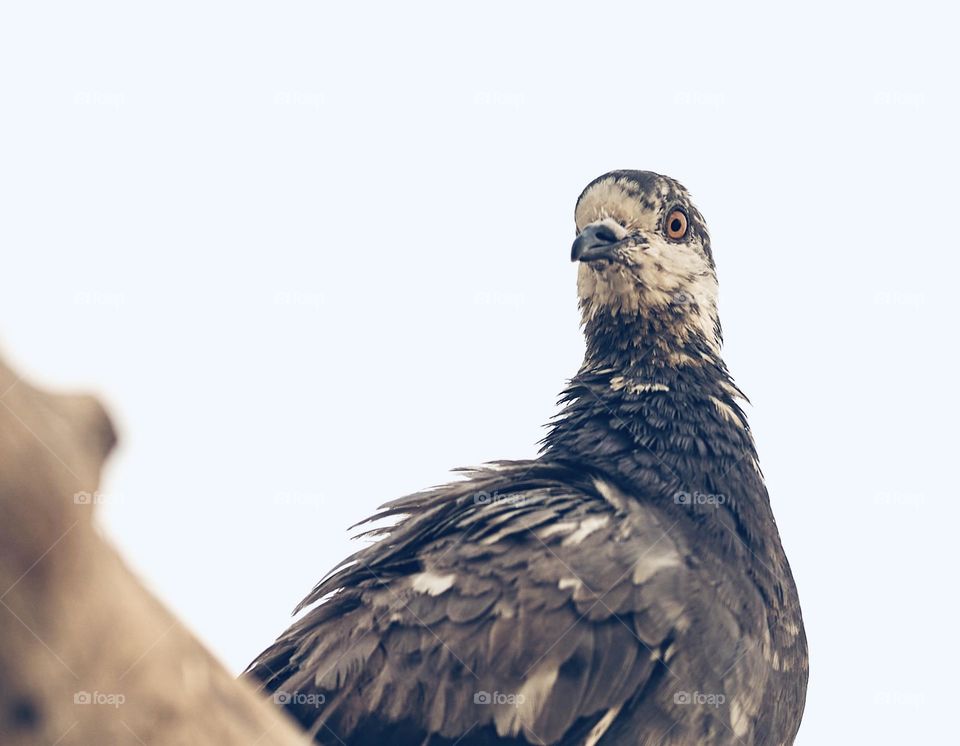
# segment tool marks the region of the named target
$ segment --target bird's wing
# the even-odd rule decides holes
[[[762,601],[719,569],[700,566],[683,533],[652,508],[645,507],[603,481],[525,461],[477,473],[467,481],[391,503],[382,515],[407,515],[380,542],[356,554],[320,584],[304,603],[319,603],[252,664],[249,673],[262,681],[322,742],[373,743],[382,737],[391,743],[559,743],[566,744],[732,742],[747,734],[759,710],[758,681],[766,675],[759,626],[742,620],[763,620]]]

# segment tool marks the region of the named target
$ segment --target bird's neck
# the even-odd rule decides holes
[[[543,443],[542,458],[571,463],[602,478],[613,480],[618,487],[644,501],[655,504],[676,520],[707,522],[719,519],[730,529],[723,542],[729,551],[740,555],[748,546],[774,573],[757,579],[765,594],[777,595],[782,554],[778,537],[765,538],[762,529],[772,518],[768,496],[759,469],[753,439],[739,401],[743,399],[720,357],[717,345],[701,336],[670,332],[660,320],[638,318],[632,323],[622,319],[592,320],[586,324],[587,350],[583,366],[562,396],[562,408]]]
[[[617,470],[629,476],[630,460],[637,461],[645,451],[656,455],[665,476],[672,476],[675,482],[698,483],[718,457],[739,459],[752,473],[756,473],[756,455],[747,420],[738,402],[744,398],[730,376],[719,354],[718,342],[705,339],[703,335],[659,318],[638,316],[628,319],[621,317],[595,317],[585,324],[587,347],[583,365],[562,397],[563,407],[544,442],[545,452],[573,460],[617,462]]]

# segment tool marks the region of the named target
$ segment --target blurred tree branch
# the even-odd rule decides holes
[[[195,744],[280,746],[310,742],[280,710],[256,694],[248,684],[234,679],[139,582],[96,530],[92,518],[102,465],[114,444],[114,432],[104,408],[92,397],[52,395],[29,386],[0,360],[0,672],[0,742],[6,746],[94,744]],[[170,552],[176,552],[177,537],[170,536]]]

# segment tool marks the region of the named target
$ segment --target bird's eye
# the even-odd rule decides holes
[[[669,238],[676,240],[684,238],[687,233],[688,227],[688,219],[685,213],[679,209],[674,209],[668,216],[666,223],[666,231]]]

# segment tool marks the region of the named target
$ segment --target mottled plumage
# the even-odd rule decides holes
[[[574,258],[580,261],[578,284],[587,345],[583,366],[563,395],[562,407],[536,460],[500,463],[466,473],[463,480],[388,503],[372,520],[397,517],[396,525],[372,533],[382,537],[332,571],[300,605],[312,608],[251,664],[249,671],[324,744],[647,744],[791,744],[800,723],[807,679],[806,647],[796,590],[782,549],[738,391],[721,359],[715,271],[706,226],[682,186],[665,176],[620,170],[592,182],[577,201]]]

